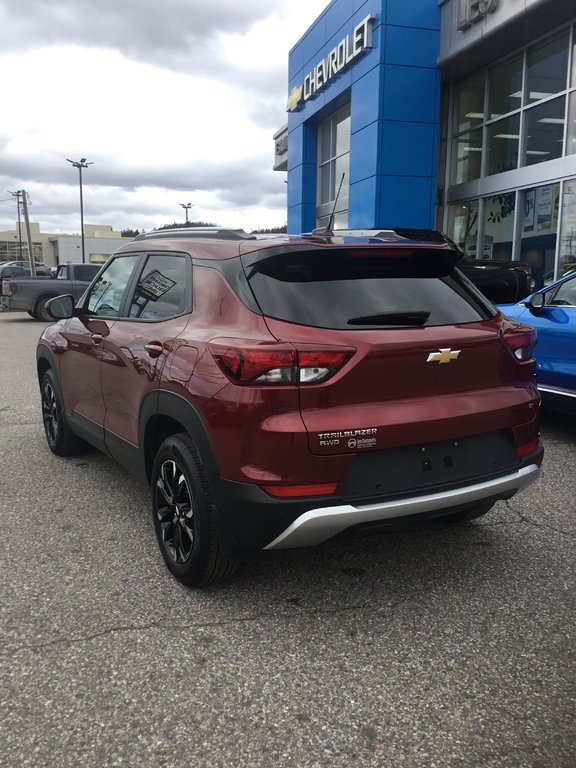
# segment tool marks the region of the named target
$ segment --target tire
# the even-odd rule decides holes
[[[60,456],[69,456],[81,453],[86,450],[87,444],[83,440],[72,433],[66,419],[65,411],[56,376],[51,368],[43,376],[40,384],[41,394],[42,417],[47,441],[52,452]]]
[[[38,320],[39,319],[34,312],[30,311],[27,312],[30,317],[36,320]]]
[[[34,312],[34,316],[38,319],[42,321],[49,322],[54,322],[54,318],[50,315],[46,307],[47,302],[54,297],[46,296],[42,297],[37,301]]]
[[[204,587],[221,583],[230,577],[236,570],[238,563],[224,554],[221,547],[216,526],[215,511],[208,476],[192,439],[186,433],[168,437],[159,448],[154,461],[151,477],[152,507],[154,525],[161,553],[168,568],[179,581],[188,586]]]
[[[444,514],[438,518],[447,525],[463,525],[488,513],[494,506],[496,502],[494,501],[482,501],[467,509],[452,513]]]

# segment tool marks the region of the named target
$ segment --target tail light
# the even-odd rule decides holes
[[[539,439],[535,439],[527,443],[525,443],[516,447],[516,453],[518,457],[523,457],[537,450],[539,446]]]
[[[292,498],[309,496],[330,495],[335,493],[338,483],[331,483],[300,485],[269,485],[261,486],[262,489],[270,495],[279,498]]]
[[[209,343],[210,352],[227,377],[236,384],[257,386],[274,385],[314,384],[326,381],[336,373],[353,354],[356,350],[347,348],[299,349],[295,345],[279,343],[265,343],[259,344],[249,340],[235,340],[227,343],[223,340],[216,340]]]
[[[17,284],[14,282],[10,282],[9,285],[9,289],[10,295],[14,295],[17,291]]]
[[[514,355],[517,360],[521,362],[525,362],[533,360],[533,349],[537,341],[536,331],[533,330],[528,332],[513,334],[504,337],[505,342]]]

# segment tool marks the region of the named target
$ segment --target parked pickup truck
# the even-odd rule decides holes
[[[51,278],[40,277],[33,278],[3,279],[2,284],[3,303],[9,310],[20,311],[26,311],[33,317],[40,320],[48,321],[52,320],[46,309],[46,304],[48,300],[58,295],[71,294],[78,300],[99,270],[101,265],[87,264],[64,264],[59,266],[55,276]]]

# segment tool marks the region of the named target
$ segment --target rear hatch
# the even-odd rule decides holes
[[[343,352],[324,380],[302,379],[299,387],[301,416],[307,431],[310,449],[314,454],[356,453],[403,445],[422,444],[511,427],[529,419],[528,409],[535,396],[521,383],[520,364],[503,337],[504,323],[495,309],[454,267],[460,254],[451,248],[426,245],[405,247],[392,246],[296,247],[242,256],[246,276],[271,332],[278,341],[294,345],[300,355],[314,360],[314,351]],[[519,331],[507,327],[512,336]]]

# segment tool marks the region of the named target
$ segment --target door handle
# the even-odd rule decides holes
[[[103,336],[102,335],[97,333],[93,333],[92,335],[91,333],[91,340],[93,344],[97,345],[101,344],[103,340]]]
[[[150,342],[146,344],[144,348],[149,356],[149,357],[154,358],[159,357],[162,353],[163,349],[163,345],[158,342]]]

